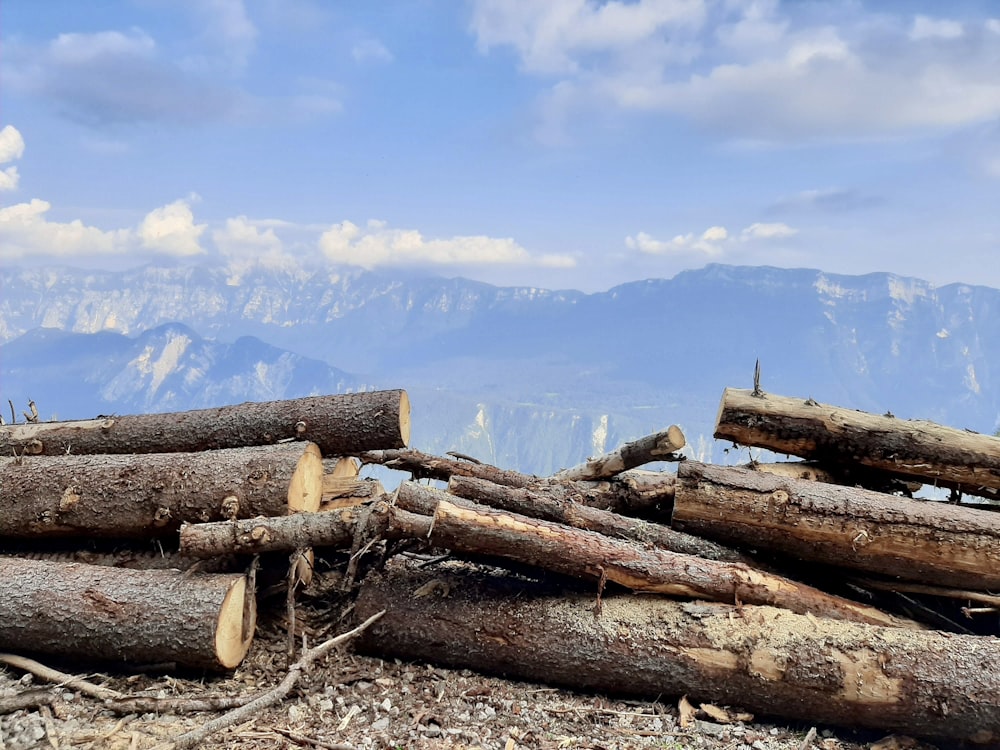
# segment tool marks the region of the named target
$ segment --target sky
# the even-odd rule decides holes
[[[591,291],[716,263],[805,267],[849,275],[885,271],[934,282],[1000,283],[1000,1],[908,2],[733,0],[339,0],[1,0],[0,5],[0,263],[115,268],[154,262],[408,270],[508,284]]]

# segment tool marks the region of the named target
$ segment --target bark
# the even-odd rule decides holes
[[[323,511],[335,510],[371,502],[385,494],[384,488],[380,481],[373,479],[343,478],[328,475],[323,476],[323,488],[322,499],[319,509]]]
[[[183,526],[180,531],[180,551],[182,555],[198,558],[214,558],[219,555],[250,554],[272,551],[292,550],[304,547],[351,547],[357,525],[365,522],[369,512],[361,508],[345,508],[339,510],[315,513],[300,513],[278,518],[256,518],[232,521],[190,524]]]
[[[352,455],[369,450],[405,447],[410,432],[409,401],[405,391],[393,390],[313,397],[271,402],[253,403],[176,413],[104,417],[86,421],[41,423],[0,426],[0,455],[65,455],[69,454],[189,452],[270,444],[295,440],[316,442],[324,455]]]
[[[491,465],[468,460],[461,460],[441,457],[411,449],[404,450],[373,450],[362,453],[360,457],[363,463],[373,463],[380,464],[392,469],[409,472],[415,479],[432,479],[447,481],[453,475],[483,478],[498,484],[517,487],[523,487],[538,481],[538,477],[501,469]]]
[[[322,492],[322,461],[315,443],[297,443],[196,453],[169,453],[142,455],[37,456],[0,460],[0,484],[3,488],[4,511],[0,518],[0,537],[32,537],[87,536],[132,539],[175,534],[182,522],[210,521],[233,517],[286,515],[290,510],[317,510]]]
[[[386,572],[364,580],[355,610],[359,620],[384,609],[387,613],[360,639],[359,648],[369,653],[486,672],[578,689],[670,700],[686,693],[693,701],[741,706],[758,714],[946,739],[966,739],[985,744],[1000,742],[1000,640],[895,629],[801,616],[776,608],[667,601],[658,597],[606,596],[600,616],[593,615],[593,597],[553,590],[539,583],[468,572],[455,574],[404,567],[394,560]],[[437,596],[416,595],[434,586]]]
[[[930,484],[954,487],[971,494],[996,497],[1000,488],[1000,438],[973,433],[924,421],[898,419],[889,415],[881,416],[817,403],[812,401],[765,394],[757,398],[749,391],[726,388],[716,422],[715,437],[835,465],[855,464]]]
[[[175,571],[138,571],[71,563],[60,563],[4,558],[0,560],[0,649],[28,651],[140,664],[174,662],[183,666],[214,669],[231,669],[240,663],[248,650],[255,625],[254,593],[248,590],[245,575],[220,574],[188,575]]]
[[[532,489],[511,488],[493,484],[484,480],[465,477],[452,477],[448,486],[449,493],[495,508],[595,532],[618,539],[626,539],[662,549],[709,559],[744,563],[754,567],[753,558],[722,545],[654,523],[644,521],[587,506],[568,500],[554,499]]]
[[[722,542],[778,551],[803,559],[874,572],[937,585],[980,590],[1000,588],[1000,517],[965,507],[898,497],[861,489],[775,476],[733,467],[719,467],[688,461],[679,467],[673,517],[675,526]]]
[[[814,461],[785,461],[783,462],[752,462],[744,467],[760,472],[799,479],[851,486],[858,486],[884,493],[898,493],[911,496],[922,488],[922,482],[906,481],[885,472],[869,469],[855,465],[826,466]]]
[[[457,552],[503,558],[569,576],[602,582],[609,581],[637,591],[728,602],[743,602],[781,606],[796,612],[889,625],[912,627],[916,625],[871,608],[782,577],[735,563],[720,562],[662,550],[516,514],[504,513],[480,506],[460,506],[443,499],[437,503],[429,538],[432,544]],[[387,506],[377,507],[377,512],[393,513],[394,508]]]
[[[685,446],[685,437],[679,427],[671,425],[667,430],[647,436],[635,441],[626,443],[614,451],[591,459],[580,465],[555,473],[554,479],[571,481],[604,479],[614,476],[624,471],[649,463],[657,461],[680,460],[674,453]]]

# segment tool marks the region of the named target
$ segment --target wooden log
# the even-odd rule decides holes
[[[680,460],[675,453],[686,445],[684,434],[677,425],[671,425],[668,429],[624,444],[614,451],[591,459],[575,467],[557,472],[553,478],[572,481],[601,479],[608,478],[630,469],[657,461]]]
[[[375,479],[339,478],[326,474],[323,479],[323,492],[319,510],[324,511],[335,510],[372,502],[385,494],[385,490],[381,482]]]
[[[721,562],[662,550],[516,514],[499,512],[482,506],[461,506],[443,499],[437,503],[429,538],[430,543],[459,552],[503,558],[565,575],[602,582],[610,581],[636,591],[730,602],[764,603],[827,617],[906,627],[918,626],[880,611],[790,580],[737,563]],[[372,512],[390,515],[395,509],[386,504],[378,504]]]
[[[672,522],[676,527],[726,543],[779,551],[796,557],[943,586],[981,590],[1000,588],[1000,517],[959,506],[914,500],[862,489],[775,476],[735,467],[718,467],[687,460],[679,468]]]
[[[669,700],[687,693],[694,701],[741,706],[757,714],[945,739],[965,739],[984,744],[1000,742],[1000,639],[895,629],[802,616],[777,608],[668,601],[658,597],[606,596],[600,616],[594,616],[592,596],[555,590],[527,579],[505,580],[495,575],[422,570],[395,560],[383,574],[369,576],[362,585],[355,612],[359,620],[384,609],[386,613],[360,640],[357,647],[368,653],[485,672],[583,690]],[[433,586],[438,595],[418,595]]]
[[[453,476],[447,490],[454,495],[499,509],[595,532],[618,539],[626,539],[670,551],[716,560],[744,563],[754,568],[755,563],[752,558],[737,551],[711,541],[666,527],[660,524],[648,522],[590,507],[566,499],[558,500],[529,488],[512,488],[494,484],[481,479]]]
[[[523,487],[539,480],[536,476],[522,474],[514,471],[500,469],[491,465],[468,460],[461,460],[441,457],[411,449],[403,450],[372,450],[364,452],[359,456],[363,463],[373,463],[380,464],[392,469],[409,472],[415,478],[422,478],[446,481],[453,475],[478,477],[503,485],[518,487]]]
[[[36,423],[0,426],[0,455],[53,455],[109,453],[115,454],[189,452],[271,444],[294,440],[315,442],[324,455],[352,455],[369,450],[406,447],[410,432],[409,401],[405,390],[392,390],[312,397],[272,402],[252,403],[175,413],[104,417],[85,421]]]
[[[898,419],[889,415],[881,416],[817,403],[813,401],[772,395],[754,396],[751,391],[727,388],[724,392],[716,423],[715,437],[835,465],[855,464],[930,484],[955,487],[966,493],[995,497],[1000,489],[1000,438],[960,430],[925,421]]]
[[[279,445],[195,453],[171,453],[140,455],[29,456],[0,460],[0,484],[5,511],[0,516],[0,537],[96,536],[132,539],[175,534],[181,523],[263,515],[285,515],[290,511],[318,509],[322,491],[322,459],[315,443],[297,442]]]
[[[213,669],[231,669],[241,662],[249,647],[255,626],[254,592],[247,590],[247,577],[241,574],[186,575],[172,570],[139,571],[89,565],[2,558],[0,562],[0,649],[37,652],[140,664],[174,662],[182,666]]]
[[[907,481],[887,473],[858,466],[839,465],[835,466],[828,466],[815,461],[758,462],[754,461],[743,468],[781,476],[851,486],[858,486],[880,492],[893,494],[900,493],[910,497],[924,486],[921,482]]]

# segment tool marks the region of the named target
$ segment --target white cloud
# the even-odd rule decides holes
[[[130,230],[104,231],[95,227],[85,225],[79,220],[64,223],[48,221],[45,216],[52,206],[48,202],[34,198],[30,202],[0,207],[0,258],[11,260],[42,255],[61,256],[71,256],[95,254],[112,254],[125,252],[129,248]]]
[[[914,40],[933,39],[944,39],[948,40],[960,38],[964,33],[962,24],[958,21],[942,19],[934,19],[919,14],[914,20],[910,32],[910,38]]]
[[[723,226],[712,226],[699,235],[692,233],[676,236],[669,240],[661,241],[644,232],[640,232],[633,236],[626,237],[625,242],[626,246],[646,254],[657,255],[685,253],[702,254],[709,256],[719,256],[723,251],[722,244],[729,236],[728,232]]]
[[[580,109],[658,112],[690,119],[736,139],[779,142],[825,139],[855,139],[946,130],[1000,118],[1000,78],[995,74],[1000,53],[1000,23],[995,19],[958,21],[868,11],[859,3],[842,3],[823,13],[819,5],[784,6],[772,0],[707,0],[700,2],[597,3],[593,0],[556,0],[548,3],[477,0],[471,28],[482,52],[509,46],[519,57],[523,71],[551,81],[550,94],[544,97],[542,130],[550,141],[560,129],[573,124]]]
[[[0,164],[16,160],[21,158],[23,154],[25,146],[23,138],[20,132],[13,125],[6,125],[0,132]]]
[[[356,43],[352,46],[351,53],[354,60],[360,63],[370,62],[383,63],[388,63],[393,61],[394,57],[390,51],[380,41],[373,39],[364,39]]]
[[[799,231],[783,223],[754,223],[742,230],[740,236],[742,240],[775,239],[780,239],[790,237],[796,235]]]
[[[138,236],[143,248],[176,256],[189,256],[203,254],[204,250],[198,242],[207,225],[195,225],[192,211],[188,202],[184,200],[179,200],[149,212],[143,220],[138,229]]]
[[[347,220],[329,227],[320,237],[319,246],[326,258],[332,262],[358,266],[368,269],[389,265],[478,265],[531,264],[559,268],[571,267],[576,264],[572,257],[561,255],[533,256],[511,238],[495,238],[484,236],[459,236],[441,239],[426,239],[418,230],[389,228],[383,221],[370,221],[364,229]]]
[[[2,170],[0,170],[0,192],[12,191],[17,189],[19,182],[19,175],[17,167],[12,166]]]
[[[737,236],[732,236],[723,226],[711,226],[699,235],[692,233],[678,235],[669,240],[659,240],[644,232],[640,232],[633,236],[627,236],[625,240],[626,247],[650,255],[682,255],[691,256],[700,255],[716,258],[731,250],[736,242],[779,240],[788,238],[797,234],[797,230],[783,223],[753,223],[742,230]]]

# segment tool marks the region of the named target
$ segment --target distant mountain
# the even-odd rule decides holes
[[[959,284],[936,288],[923,281],[881,273],[851,278],[814,271],[713,265],[668,279],[629,283],[599,294],[497,287],[465,280],[362,272],[250,270],[238,275],[223,267],[150,267],[124,272],[0,269],[0,386],[0,398],[58,400],[74,389],[92,411],[149,411],[366,387],[405,387],[412,397],[415,447],[440,451],[454,449],[523,471],[548,472],[675,422],[684,428],[695,456],[726,460],[710,433],[723,387],[751,387],[755,359],[761,359],[764,389],[902,417],[922,417],[983,432],[994,432],[1000,412],[1000,290]],[[66,336],[42,354],[38,341]],[[60,416],[89,416],[61,409]]]

